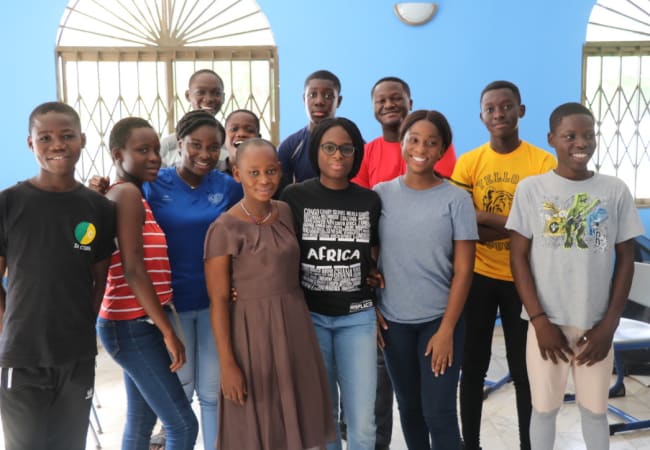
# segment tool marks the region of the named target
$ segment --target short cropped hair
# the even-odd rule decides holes
[[[341,84],[339,79],[336,75],[329,71],[325,70],[319,70],[310,74],[305,80],[304,84],[304,88],[306,88],[310,81],[316,79],[328,80],[332,82],[338,94],[340,94],[341,90]]]
[[[410,85],[400,78],[392,76],[387,76],[389,77],[384,77],[380,79],[372,86],[371,93],[371,99],[374,94],[376,87],[380,84],[384,82],[396,82],[402,85],[403,88],[409,97],[411,97]]]
[[[215,76],[219,81],[223,89],[224,83],[222,78],[214,71],[206,68],[207,69],[201,69],[195,72],[191,75],[189,79],[188,86],[191,86],[192,84],[199,75],[205,74],[209,74]]]
[[[363,158],[365,142],[359,129],[355,123],[348,119],[341,117],[328,118],[318,123],[311,132],[309,142],[308,155],[313,169],[318,176],[320,176],[320,169],[318,163],[318,154],[322,138],[326,131],[334,127],[339,126],[343,128],[350,137],[355,150],[353,156],[353,162],[351,170],[348,175],[348,179],[354,178],[358,172]]]
[[[266,146],[273,150],[277,156],[277,151],[275,146],[268,140],[261,138],[252,138],[244,141],[238,146],[236,151],[234,164],[236,165],[244,154],[250,147],[257,146]]]
[[[44,115],[50,112],[55,112],[67,115],[72,119],[75,125],[81,132],[81,122],[78,114],[70,105],[60,102],[45,102],[34,108],[29,117],[28,124],[28,133],[30,133],[38,116]]]
[[[226,118],[224,122],[224,123],[227,127],[227,125],[232,116],[238,113],[244,113],[250,115],[254,120],[255,125],[259,134],[260,130],[260,121],[258,116],[253,112],[249,110],[245,109],[239,109],[232,111]]]
[[[588,108],[583,105],[579,103],[573,102],[569,102],[561,105],[554,109],[550,116],[549,121],[549,128],[551,132],[555,132],[555,131],[561,122],[564,117],[577,114],[581,114],[586,115],[590,117],[595,121],[594,115]]]
[[[443,153],[447,151],[452,142],[452,131],[447,119],[442,113],[434,110],[418,110],[411,113],[405,118],[400,127],[399,134],[399,139],[401,143],[411,127],[417,122],[421,120],[426,120],[433,124],[437,129],[442,139]]]
[[[120,120],[113,126],[109,136],[109,147],[111,150],[117,148],[124,149],[133,129],[142,128],[148,128],[153,129],[152,125],[145,119],[138,117],[128,117]]]
[[[481,103],[485,94],[489,91],[500,89],[509,89],[515,96],[515,97],[520,105],[522,102],[520,91],[518,87],[513,83],[509,81],[502,80],[498,80],[490,83],[482,90],[480,97],[480,101]]]
[[[213,115],[206,111],[198,109],[187,112],[177,123],[176,128],[176,135],[177,139],[182,139],[192,133],[193,131],[202,126],[209,126],[217,129],[221,136],[221,145],[225,140],[225,129],[217,119]]]

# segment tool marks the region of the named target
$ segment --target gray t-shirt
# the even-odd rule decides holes
[[[542,175],[529,177],[520,182],[516,190],[513,205],[505,227],[531,240],[530,263],[541,305],[553,324],[589,329],[602,318],[608,306],[615,251],[615,245],[643,234],[643,229],[632,197],[625,183],[616,177],[599,174],[585,180],[575,181],[564,178],[552,171]],[[522,318],[528,319],[524,311]]]
[[[374,189],[380,196],[382,205],[379,227],[380,252],[379,269],[385,280],[385,289],[379,289],[379,309],[387,320],[402,323],[424,323],[441,317],[446,309],[453,270],[453,240],[474,240],[478,238],[475,212],[469,193],[444,181],[435,187],[424,190],[414,190],[405,185],[401,176],[394,180],[376,185]]]

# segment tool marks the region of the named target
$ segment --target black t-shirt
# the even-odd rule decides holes
[[[344,190],[332,190],[322,185],[317,177],[300,183],[288,186],[280,197],[290,205],[296,224],[296,231],[301,249],[301,281],[310,311],[320,314],[334,316],[349,314],[373,308],[375,295],[367,284],[366,278],[371,265],[371,247],[378,244],[378,224],[381,207],[379,196],[374,192],[352,183]]]
[[[115,225],[115,210],[112,202],[83,186],[69,192],[56,192],[44,191],[27,182],[22,182],[0,193],[0,255],[5,257],[8,270],[8,284],[2,332],[0,336],[0,367],[51,367],[96,355],[95,321],[96,315],[93,306],[93,265],[111,256],[114,247]]]

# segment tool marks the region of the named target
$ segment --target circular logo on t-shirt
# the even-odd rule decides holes
[[[95,226],[91,223],[87,222],[80,222],[75,228],[74,232],[76,240],[82,245],[87,245],[93,242],[96,236],[96,230]]]

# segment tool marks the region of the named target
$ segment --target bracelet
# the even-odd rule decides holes
[[[529,317],[529,322],[531,322],[531,323],[536,319],[543,316],[547,316],[547,313],[543,311]]]

